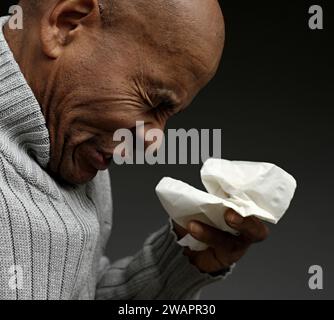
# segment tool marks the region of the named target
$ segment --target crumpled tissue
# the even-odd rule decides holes
[[[253,216],[270,223],[277,224],[287,210],[294,195],[297,184],[295,179],[289,174],[274,164],[267,163],[236,161],[230,161],[222,159],[209,159],[204,164],[201,170],[201,178],[207,192],[199,190],[181,181],[166,177],[161,180],[155,190],[162,205],[172,219],[185,229],[191,220],[196,220],[237,236],[238,232],[227,225],[224,218],[225,211],[230,207],[244,217]],[[195,239],[189,234],[180,240],[179,244],[195,251],[201,251],[207,249],[207,245]]]

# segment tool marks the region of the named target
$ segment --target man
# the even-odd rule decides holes
[[[224,39],[224,21],[218,2],[214,0],[47,0],[23,0],[19,2],[24,12],[24,30],[10,30],[7,18],[1,18],[0,49],[0,230],[0,299],[197,299],[199,290],[207,284],[223,279],[232,265],[242,257],[251,244],[266,239],[268,232],[266,226],[254,218],[244,219],[231,210],[225,216],[227,223],[242,234],[238,238],[197,222],[191,222],[187,231],[175,224],[167,225],[149,237],[139,254],[111,264],[103,254],[111,228],[111,191],[107,169],[117,143],[113,139],[113,133],[120,128],[133,129],[137,121],[145,121],[145,131],[154,128],[162,129],[171,116],[185,109],[196,95],[215,74],[221,57]],[[188,233],[209,245],[209,249],[202,252],[193,252],[178,245],[176,240]]]

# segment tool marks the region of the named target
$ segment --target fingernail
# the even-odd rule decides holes
[[[198,235],[202,233],[202,227],[197,223],[192,222],[191,224],[190,222],[190,230],[192,234],[194,234]]]
[[[228,215],[228,220],[229,220],[231,224],[238,225],[242,224],[244,220],[243,217],[238,214],[234,213],[235,212],[230,212]]]

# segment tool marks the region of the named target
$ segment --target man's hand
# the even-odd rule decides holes
[[[267,238],[269,234],[269,230],[267,226],[258,219],[254,217],[244,218],[242,217],[231,209],[225,212],[225,219],[229,226],[240,232],[240,236],[235,236],[199,222],[195,221],[190,222],[188,226],[188,231],[178,225],[174,222],[175,233],[181,238],[189,233],[196,239],[210,245],[207,250],[199,252],[192,251],[188,248],[185,249],[185,253],[189,258],[192,264],[198,267],[200,271],[209,273],[216,272],[226,269],[239,260],[253,243],[261,242]]]

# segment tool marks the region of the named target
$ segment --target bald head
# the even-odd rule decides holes
[[[120,35],[122,37],[129,37],[138,42],[143,46],[148,46],[159,54],[167,58],[170,56],[186,56],[189,58],[188,63],[192,63],[199,73],[203,73],[207,72],[209,78],[214,74],[219,64],[224,44],[225,33],[223,16],[217,0],[113,0],[102,1],[102,14],[106,25],[112,33]],[[103,7],[103,3],[107,3],[107,6]]]

